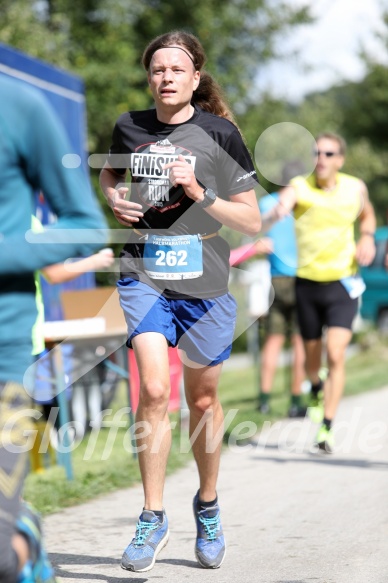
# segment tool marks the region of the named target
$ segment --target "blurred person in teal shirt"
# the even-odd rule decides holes
[[[44,267],[75,257],[89,255],[106,243],[106,224],[84,172],[79,168],[65,168],[62,162],[64,156],[72,152],[63,129],[50,105],[40,92],[19,81],[0,75],[0,168],[1,172],[0,193],[0,436],[0,582],[5,583],[55,582],[55,575],[44,551],[39,517],[31,507],[20,500],[27,462],[27,452],[21,453],[26,442],[25,431],[31,428],[27,411],[30,407],[29,389],[26,372],[32,362],[32,348],[31,331],[37,316],[35,293],[34,272]],[[31,233],[31,218],[35,204],[35,192],[42,190],[51,208],[58,218],[57,224],[41,233]]]

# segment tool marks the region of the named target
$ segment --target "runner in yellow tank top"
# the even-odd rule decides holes
[[[327,191],[318,187],[316,181],[316,176],[312,175],[306,179],[300,176],[295,178],[290,182],[297,194],[297,202],[294,210],[295,228],[298,245],[298,261],[297,276],[319,282],[335,281],[347,276],[354,275],[357,271],[357,265],[355,255],[354,223],[361,210],[360,189],[360,179],[339,172],[333,190]]]
[[[366,185],[359,179],[340,172],[345,160],[346,145],[342,137],[331,133],[323,133],[316,138],[315,167],[314,174],[309,177],[296,177],[281,191],[279,204],[262,217],[263,231],[268,230],[272,224],[293,211],[298,249],[298,262],[296,288],[298,316],[306,354],[306,372],[312,385],[310,413],[322,422],[315,440],[319,448],[328,453],[332,451],[334,440],[331,426],[343,392],[345,381],[345,352],[352,336],[352,323],[358,307],[357,293],[346,289],[357,271],[357,265],[370,265],[375,255],[374,235],[376,224],[375,214],[370,202]],[[324,326],[327,330],[326,341],[328,376],[324,383],[319,377],[322,360],[322,333]],[[358,218],[360,229],[360,238],[356,245],[354,237],[354,224]],[[324,397],[324,405],[322,408],[322,393]]]

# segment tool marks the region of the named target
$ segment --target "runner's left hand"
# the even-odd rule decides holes
[[[363,235],[360,239],[357,244],[356,249],[356,259],[359,265],[363,266],[367,266],[371,264],[374,258],[376,253],[376,249],[374,241],[374,238],[369,235]]]
[[[163,169],[170,169],[169,175],[169,179],[173,186],[181,185],[188,197],[195,201],[202,200],[204,190],[198,183],[195,176],[193,166],[185,160],[183,156],[179,154],[178,159],[164,166]]]

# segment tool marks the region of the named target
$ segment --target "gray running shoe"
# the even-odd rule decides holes
[[[200,565],[205,568],[215,569],[220,567],[224,559],[226,551],[226,547],[222,528],[220,520],[220,510],[217,502],[213,507],[202,509],[198,509],[198,504],[199,492],[197,492],[193,502],[193,509],[197,527],[197,535],[195,547],[195,555]]]
[[[126,570],[137,572],[143,572],[151,570],[160,551],[166,546],[169,537],[168,522],[165,512],[163,512],[163,521],[161,522],[154,512],[144,509],[137,523],[135,536],[124,552],[121,561],[121,567]]]

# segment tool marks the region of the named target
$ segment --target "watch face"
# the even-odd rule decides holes
[[[211,189],[207,188],[204,191],[204,199],[201,204],[202,208],[206,208],[214,203],[217,197],[216,193]]]
[[[213,200],[217,199],[216,198],[216,193],[211,189],[206,189],[204,192],[206,197],[211,198]]]

